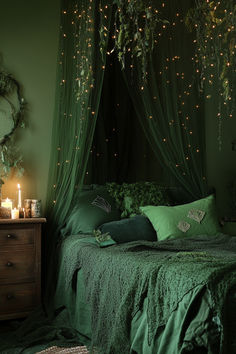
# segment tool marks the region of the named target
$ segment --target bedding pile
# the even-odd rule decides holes
[[[24,321],[12,321],[11,326],[13,328],[6,333],[0,333],[0,354],[34,354],[53,346],[72,348],[79,345],[83,345],[84,340],[78,332],[70,326],[69,316],[67,310],[61,309],[55,313],[55,316],[46,316],[43,308],[40,308],[35,311]]]
[[[113,246],[104,249],[99,248],[94,238],[86,236],[71,236],[65,241],[67,250],[66,256],[63,260],[63,267],[65,272],[61,286],[69,287],[78,270],[82,269],[84,274],[86,299],[91,308],[92,316],[92,341],[91,346],[101,353],[110,353],[115,352],[128,353],[130,349],[130,334],[131,322],[135,315],[142,307],[144,299],[148,298],[148,337],[150,343],[160,327],[165,325],[170,315],[176,308],[185,295],[195,288],[199,287],[208,289],[210,294],[212,314],[222,347],[226,337],[224,331],[224,301],[230,289],[236,285],[236,238],[219,234],[215,236],[203,235],[181,239],[156,242],[137,241]],[[68,279],[66,284],[64,279]]]

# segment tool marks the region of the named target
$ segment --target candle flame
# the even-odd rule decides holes
[[[11,200],[8,198],[7,197],[5,201],[8,202]]]
[[[18,189],[20,189],[20,184],[17,184]]]

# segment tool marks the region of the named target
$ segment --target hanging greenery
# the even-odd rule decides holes
[[[215,74],[220,81],[219,93],[223,100],[223,104],[226,105],[233,101],[233,94],[235,83],[235,73],[236,35],[236,5],[234,0],[225,0],[221,1],[211,0],[196,0],[195,7],[189,10],[185,21],[188,28],[196,31],[196,47],[195,62],[197,66],[197,71],[200,75],[202,86],[206,83],[211,85],[213,81],[212,79]],[[233,105],[229,105],[231,108]]]
[[[8,108],[0,109],[0,118],[3,125],[8,121],[11,127],[7,133],[0,136],[0,180],[5,179],[10,174],[12,167],[19,174],[17,175],[22,175],[24,171],[22,164],[22,158],[19,153],[18,148],[17,150],[13,139],[14,135],[13,134],[18,127],[25,128],[24,119],[24,114],[25,102],[20,93],[20,87],[18,82],[8,73],[4,71],[0,71],[0,93],[1,103],[7,102]],[[16,101],[18,102],[13,101],[14,95],[16,96]]]
[[[115,12],[114,33],[113,37],[114,41],[114,47],[112,50],[117,52],[118,57],[123,69],[125,66],[126,55],[129,54],[131,58],[137,58],[141,62],[143,78],[145,77],[148,58],[152,52],[155,44],[157,42],[158,30],[158,25],[168,23],[168,21],[161,18],[161,15],[159,11],[152,0],[114,0],[113,3],[116,7]],[[101,41],[105,33],[103,27],[100,29]]]

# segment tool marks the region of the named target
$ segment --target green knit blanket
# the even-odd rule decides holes
[[[202,236],[158,242],[133,242],[101,249],[91,237],[70,236],[65,242],[64,249],[67,245],[67,253],[63,264],[68,286],[76,270],[82,268],[85,280],[86,298],[92,310],[92,346],[100,353],[111,353],[116,352],[128,354],[130,347],[129,341],[132,317],[142,308],[143,300],[148,297],[148,320],[149,342],[151,342],[159,327],[165,325],[171,313],[177,308],[178,304],[188,292],[200,285],[207,287],[211,295],[212,308],[221,321],[223,329],[224,315],[223,311],[225,298],[228,292],[236,283],[236,238],[221,234],[214,236]],[[222,342],[224,334],[222,330]]]

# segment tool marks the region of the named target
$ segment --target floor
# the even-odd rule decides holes
[[[6,320],[0,321],[0,333],[9,332],[9,331],[13,331],[18,328],[20,324],[24,319],[19,319],[21,320]]]

